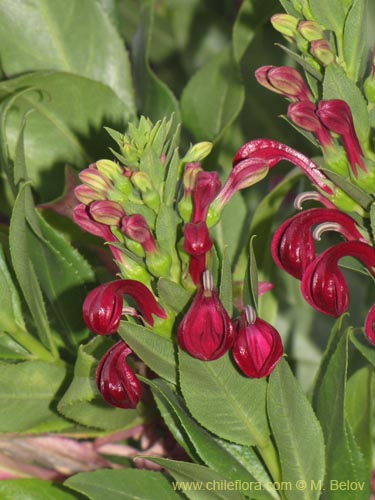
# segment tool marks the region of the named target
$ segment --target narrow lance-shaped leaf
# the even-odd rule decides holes
[[[270,376],[267,403],[268,413],[271,427],[279,453],[282,473],[282,480],[295,485],[301,480],[308,487],[302,491],[295,489],[288,491],[288,500],[317,500],[320,496],[323,485],[324,471],[324,442],[322,430],[311,406],[286,362],[282,360]]]

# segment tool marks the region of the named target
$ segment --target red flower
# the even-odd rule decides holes
[[[194,284],[198,284],[201,282],[202,276],[206,266],[206,253],[213,247],[213,242],[210,237],[206,222],[203,221],[199,223],[187,223],[184,227],[184,242],[183,247],[184,251],[190,255],[189,272]]]
[[[142,387],[134,372],[128,365],[126,361],[127,356],[132,353],[131,349],[122,341],[118,341],[104,356],[98,366],[96,373],[96,384],[104,399],[108,403],[113,406],[125,409],[134,409],[139,402],[142,394]]]
[[[149,226],[145,218],[140,214],[133,214],[135,215],[124,216],[122,220],[121,228],[125,235],[137,242],[141,244],[145,252],[153,252],[157,250],[157,246]]]
[[[365,172],[367,171],[363,158],[363,153],[356,134],[352,114],[349,106],[345,101],[337,99],[332,100],[322,101],[319,102],[317,114],[324,125],[330,130],[340,135],[341,135],[348,157],[349,162],[352,168],[355,177],[358,177],[357,166]]]
[[[314,238],[311,232],[313,226],[318,224],[327,223],[327,228],[339,231],[348,240],[360,240],[364,241],[361,234],[357,228],[355,221],[349,216],[336,209],[322,208],[314,208],[300,213],[283,223],[278,229],[274,235],[271,248],[273,259],[278,266],[296,278],[301,280],[307,266],[316,258]]]
[[[279,142],[266,139],[257,139],[247,143],[238,150],[234,158],[233,163],[234,168],[241,161],[252,158],[257,158],[266,160],[271,168],[278,164],[282,160],[288,161],[301,169],[314,185],[318,186],[322,191],[330,195],[334,194],[325,175],[320,171],[318,166],[311,160],[301,153],[286,145]]]
[[[297,70],[291,67],[285,66],[281,67],[269,66],[262,66],[255,72],[255,76],[259,84],[272,91],[283,95],[294,101],[304,101],[312,100],[313,97],[303,78]]]
[[[234,340],[234,330],[229,316],[219,298],[217,291],[213,286],[211,273],[207,270],[203,276],[203,286],[198,290],[193,302],[180,324],[178,330],[178,340],[181,348],[197,359],[208,361],[217,359],[226,353],[232,345]]]
[[[256,317],[254,309],[250,306],[246,306],[241,315],[235,322],[235,328],[237,332],[237,336],[232,351],[235,362],[244,374],[251,378],[260,378],[268,376],[273,370],[283,354],[283,347],[281,338],[277,330],[264,320]]]
[[[123,295],[127,294],[136,301],[145,320],[152,326],[154,322],[152,315],[153,313],[161,318],[166,318],[167,314],[157,302],[153,295],[147,287],[141,283],[134,280],[119,280],[101,285],[91,291],[86,298],[83,305],[83,318],[88,328],[93,332],[100,335],[107,335],[115,333],[117,331],[123,311]]]
[[[208,209],[211,203],[221,188],[221,183],[217,172],[213,172],[199,171],[195,178],[195,183],[192,191],[193,205],[193,214],[192,223],[198,223],[206,221]]]
[[[355,241],[341,243],[332,247],[325,251],[310,264],[306,269],[303,276],[301,284],[301,290],[306,301],[316,310],[323,313],[337,318],[347,310],[349,302],[349,297],[348,288],[344,277],[338,266],[338,261],[345,256],[352,256],[363,262],[368,269],[374,274],[375,262],[375,250],[366,243]]]

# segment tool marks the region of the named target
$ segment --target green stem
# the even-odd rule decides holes
[[[274,482],[281,482],[281,471],[280,464],[277,452],[270,438],[265,443],[261,445],[257,445],[257,448],[263,460],[269,471]]]

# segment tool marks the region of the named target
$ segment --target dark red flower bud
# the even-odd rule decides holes
[[[202,275],[206,267],[206,253],[213,247],[213,242],[209,234],[206,222],[203,221],[199,223],[187,223],[184,227],[184,242],[183,247],[184,251],[190,255],[189,269],[189,273],[194,284],[197,285],[201,282]]]
[[[229,316],[219,298],[217,291],[213,286],[211,273],[207,270],[203,275],[203,286],[199,288],[191,306],[179,325],[178,332],[178,340],[181,348],[197,359],[208,361],[217,359],[226,353],[232,346],[234,339],[234,330]]]
[[[244,374],[251,378],[260,378],[268,376],[273,370],[283,354],[283,347],[281,338],[277,330],[264,320],[257,318],[254,309],[250,306],[246,306],[241,315],[235,322],[235,328],[237,335],[232,351],[235,362]]]
[[[184,229],[184,242],[183,247],[184,251],[190,255],[194,255],[195,256],[205,254],[212,248],[213,243],[210,237],[206,222],[203,221],[198,223],[189,223],[185,224]]]
[[[117,331],[123,311],[123,295],[128,295],[134,299],[138,305],[141,313],[149,324],[153,325],[154,321],[152,315],[153,313],[161,318],[166,318],[167,314],[157,302],[153,295],[147,287],[141,283],[133,280],[119,280],[101,285],[91,291],[86,298],[83,305],[83,318],[88,328],[93,332],[100,335],[107,335],[115,333]]]
[[[320,171],[318,166],[310,159],[305,156],[301,153],[286,145],[279,142],[266,139],[257,139],[247,143],[238,150],[233,160],[233,166],[246,159],[257,158],[266,160],[271,168],[278,164],[280,161],[284,160],[289,162],[301,169],[314,185],[318,186],[321,190],[330,195],[333,194],[328,178]]]
[[[307,267],[316,257],[314,237],[311,231],[313,226],[318,224],[327,223],[327,229],[332,229],[340,232],[348,240],[360,240],[365,241],[358,229],[355,221],[351,217],[336,209],[322,208],[314,208],[297,214],[293,217],[282,224],[278,229],[274,235],[271,248],[273,259],[278,266],[296,278],[301,279]]]
[[[345,256],[349,256],[359,259],[374,275],[375,261],[375,250],[369,245],[365,243],[356,241],[351,241],[338,244],[326,250],[311,263],[306,269],[302,278],[301,287],[302,293],[305,299],[312,307],[318,311],[331,316],[337,317],[344,313],[348,308],[349,300],[348,288],[344,277],[338,266],[338,261]]]
[[[313,133],[320,144],[324,149],[333,145],[333,140],[328,130],[321,122],[316,113],[317,107],[312,101],[303,101],[290,104],[288,108],[288,116],[292,122],[303,129]]]
[[[313,99],[310,91],[300,73],[292,67],[284,66],[280,67],[270,66],[262,66],[255,73],[255,77],[260,84],[266,88],[275,92],[283,95],[294,101],[307,101]]]
[[[206,220],[208,209],[211,203],[218,193],[221,187],[221,183],[217,172],[213,172],[199,171],[196,176],[194,186],[192,191],[193,205],[193,215],[192,222],[195,223],[205,222]]]
[[[157,246],[149,226],[145,218],[140,214],[136,214],[132,215],[123,217],[121,226],[123,233],[133,240],[141,244],[145,252],[153,252],[157,250]]]
[[[111,231],[109,226],[93,220],[94,219],[90,216],[89,207],[83,204],[78,204],[73,210],[73,219],[76,224],[82,229],[87,232],[101,238],[107,242],[118,242],[118,240]],[[119,261],[123,261],[123,256],[122,251],[118,249],[111,245],[110,244],[110,249],[115,259]]]
[[[122,341],[118,341],[104,356],[98,366],[96,373],[96,384],[104,399],[108,403],[113,406],[125,409],[135,409],[140,400],[142,393],[142,387],[134,372],[129,366],[126,361],[127,356],[132,353],[131,349]]]
[[[352,114],[349,106],[345,101],[337,99],[322,101],[319,102],[317,113],[323,124],[330,130],[340,135],[343,141],[349,162],[356,177],[358,176],[357,167],[367,172],[365,164],[363,160],[363,154],[355,129]]]
[[[269,168],[268,162],[259,155],[260,157],[254,157],[238,162],[233,168],[223,188],[218,195],[215,201],[218,201],[219,206],[223,206],[229,202],[229,201],[236,192],[251,186],[263,179],[267,175]]]

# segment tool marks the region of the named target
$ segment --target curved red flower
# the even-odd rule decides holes
[[[347,310],[349,303],[349,295],[346,281],[341,271],[338,266],[338,261],[345,256],[351,256],[363,262],[370,272],[374,274],[375,262],[375,250],[369,245],[365,243],[356,241],[351,241],[338,244],[326,250],[311,263],[306,269],[302,278],[301,287],[302,293],[305,299],[312,307],[318,311],[337,318]]]
[[[330,195],[333,194],[328,178],[320,171],[318,165],[298,151],[280,142],[267,139],[257,139],[247,143],[239,149],[234,157],[233,166],[244,160],[252,158],[257,158],[265,160],[269,163],[269,168],[273,167],[283,160],[288,161],[301,169],[314,185],[318,186],[321,190]]]
[[[316,258],[314,239],[311,232],[313,226],[318,224],[327,223],[335,223],[337,232],[338,230],[348,240],[360,240],[365,241],[358,229],[355,221],[349,216],[336,209],[324,208],[313,208],[297,214],[282,224],[275,233],[273,237],[271,249],[272,255],[275,262],[279,267],[298,279],[302,279],[303,274],[308,265]]]
[[[113,406],[125,409],[134,409],[139,402],[142,394],[142,387],[134,372],[129,366],[126,361],[127,356],[133,352],[123,341],[119,341],[104,355],[99,364],[96,373],[96,384],[104,399],[108,403]]]
[[[119,280],[101,285],[92,290],[85,299],[83,306],[83,318],[88,328],[95,333],[101,335],[107,335],[115,333],[118,328],[122,314],[123,308],[123,295],[129,295],[136,301],[145,320],[152,326],[154,322],[152,315],[153,313],[161,318],[166,318],[167,314],[157,302],[150,290],[140,282],[133,280]]]

